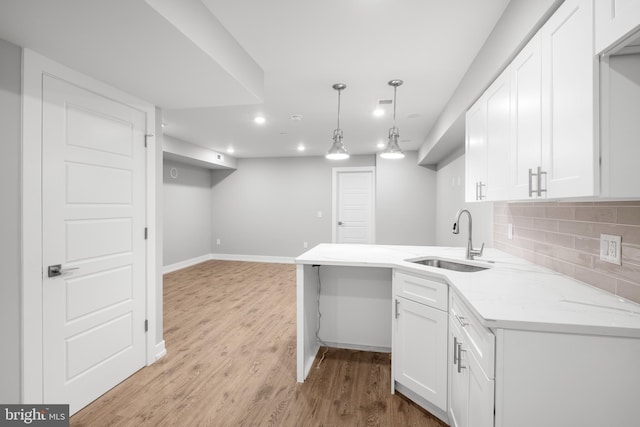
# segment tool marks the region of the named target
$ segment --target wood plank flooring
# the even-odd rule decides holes
[[[443,423],[399,394],[390,395],[390,354],[330,349],[320,367],[317,360],[304,384],[296,384],[296,290],[294,265],[222,261],[210,261],[164,276],[164,333],[167,355],[154,364],[139,371],[75,415],[70,420],[72,426],[371,426],[410,426],[445,427]]]

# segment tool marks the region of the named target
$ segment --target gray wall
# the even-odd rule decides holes
[[[376,240],[378,244],[427,245],[435,245],[435,205],[436,173],[417,164],[417,152],[407,152],[405,158],[400,160],[386,160],[378,157],[376,172]]]
[[[164,265],[169,265],[201,256],[211,254],[212,216],[211,193],[211,170],[165,159],[163,163],[163,259]],[[177,172],[177,178],[171,178],[170,171],[173,167]]]
[[[280,158],[260,158],[238,159],[238,169],[232,172],[214,170],[212,174],[213,180],[212,199],[212,247],[214,253],[226,254],[293,257],[304,252],[303,242],[308,242],[309,248],[321,243],[331,242],[331,206],[332,167],[375,166],[375,155],[363,156],[353,156],[345,162],[329,161],[322,157]],[[318,211],[322,212],[322,218],[317,217]],[[219,246],[216,242],[217,238],[222,242]]]
[[[156,344],[163,342],[163,273],[164,260],[163,249],[163,219],[164,209],[163,196],[164,190],[162,182],[163,176],[163,151],[162,149],[164,142],[162,126],[163,118],[163,111],[156,107],[155,110],[155,159],[155,181],[156,185],[155,192],[155,208],[156,228],[155,232],[156,250],[156,331]]]
[[[0,403],[19,403],[21,399],[21,341],[20,337],[21,325],[20,271],[21,265],[21,247],[20,243],[21,217],[21,172],[20,168],[21,160],[21,61],[22,52],[19,47],[0,39],[0,183],[0,200],[2,200],[2,216],[0,220],[0,270],[3,276],[0,285]]]
[[[486,247],[493,247],[493,206],[492,202],[470,203],[464,203],[465,169],[465,156],[459,154],[452,156],[448,164],[439,168],[437,172],[436,185],[436,196],[435,200],[436,210],[435,230],[436,236],[435,245],[440,246],[466,246],[467,240],[467,220],[466,215],[461,222],[461,232],[457,235],[452,234],[452,227],[456,212],[462,208],[468,209],[472,215],[473,223],[473,239],[474,247],[479,248],[484,241]]]

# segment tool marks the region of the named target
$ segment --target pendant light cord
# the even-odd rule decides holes
[[[393,126],[395,129],[396,119],[396,100],[397,86],[394,85],[394,107],[393,122]]]
[[[337,129],[340,129],[340,116],[341,98],[341,89],[339,89],[338,92],[338,106],[337,125]]]

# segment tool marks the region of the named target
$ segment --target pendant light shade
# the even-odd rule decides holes
[[[349,154],[343,143],[343,133],[340,127],[340,99],[341,91],[346,88],[346,84],[341,83],[337,83],[332,86],[338,93],[338,112],[337,127],[333,133],[333,143],[331,147],[325,157],[332,160],[341,160],[349,158]]]
[[[381,157],[387,159],[400,159],[405,157],[404,153],[398,144],[399,134],[399,129],[395,126],[396,114],[396,97],[397,87],[402,85],[403,81],[395,79],[388,82],[389,85],[394,87],[394,97],[393,104],[394,108],[393,121],[393,126],[389,129],[389,133],[388,140],[387,144],[383,150],[380,154]]]

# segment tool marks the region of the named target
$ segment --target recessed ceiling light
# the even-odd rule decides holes
[[[254,122],[257,124],[264,124],[266,122],[266,118],[263,116],[257,116],[254,118]]]
[[[168,125],[164,122],[162,122],[161,125],[161,126],[163,129]]]
[[[305,146],[303,144],[299,144],[297,147],[297,150],[301,152],[305,151]]]
[[[227,148],[226,152],[229,154],[233,154],[235,150],[234,149],[233,147],[228,147],[230,148]]]
[[[381,141],[380,140],[377,144],[377,147],[380,148],[384,148],[385,146],[385,142]]]
[[[373,111],[373,115],[377,117],[380,117],[384,115],[385,113],[384,109],[380,107],[378,107]]]

